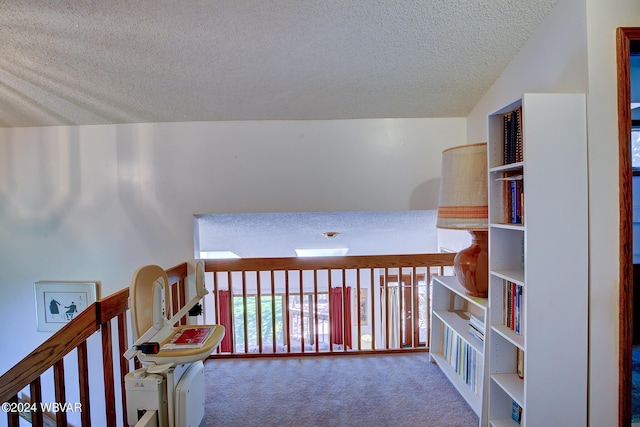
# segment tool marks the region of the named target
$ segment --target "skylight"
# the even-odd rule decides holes
[[[240,258],[240,256],[231,251],[223,250],[221,251],[200,251],[200,259],[227,259]]]
[[[296,253],[298,257],[316,257],[339,256],[343,256],[347,254],[348,248],[323,248],[321,249],[295,249]]]

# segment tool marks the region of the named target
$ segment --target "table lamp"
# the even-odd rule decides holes
[[[486,298],[488,294],[488,255],[487,251],[488,235],[487,154],[487,143],[478,143],[454,147],[443,151],[437,223],[438,228],[466,230],[471,234],[472,243],[469,247],[458,252],[454,260],[454,270],[459,281],[470,296]]]

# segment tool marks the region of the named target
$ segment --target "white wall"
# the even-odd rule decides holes
[[[149,262],[168,267],[193,258],[193,214],[208,213],[385,210],[431,209],[436,205],[442,149],[465,143],[466,122],[464,118],[444,119],[404,119],[308,121],[215,122],[0,129],[0,324],[20,326],[0,328],[0,341],[13,343],[1,351],[0,372],[5,372],[51,334],[36,332],[33,282],[40,280],[80,280],[101,282],[103,296],[126,287],[135,269]]]
[[[634,0],[597,1],[587,0],[589,79],[588,114],[590,209],[590,325],[591,367],[590,380],[591,426],[610,424],[617,418],[618,357],[619,271],[619,208],[617,108],[616,45],[616,27],[640,26],[640,3]]]
[[[518,99],[526,92],[574,92],[583,93],[587,92],[586,24],[584,0],[558,0],[557,4],[525,45],[490,89],[467,117],[468,142],[486,141],[487,135],[487,115]]]
[[[486,115],[501,105],[510,102],[524,92],[587,92],[589,177],[590,291],[589,325],[590,331],[589,372],[589,421],[591,426],[617,425],[618,405],[619,224],[616,51],[615,32],[617,27],[640,26],[640,4],[635,0],[560,0],[548,18],[470,115],[467,121],[469,140],[474,142],[486,134]]]

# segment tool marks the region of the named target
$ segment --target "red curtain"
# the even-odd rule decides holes
[[[232,335],[231,318],[229,307],[229,290],[218,290],[219,316],[219,321],[221,325],[225,327],[225,334],[220,344],[220,348],[221,352],[231,352],[231,337]]]
[[[331,290],[331,323],[333,343],[338,344],[344,344],[343,331],[343,325],[346,325],[346,344],[350,349],[352,345],[351,320],[351,287],[345,287],[345,295],[344,306],[346,310],[346,314],[343,320],[343,298],[342,287],[336,287]]]

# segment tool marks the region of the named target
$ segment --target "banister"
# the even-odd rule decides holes
[[[182,280],[188,276],[188,272],[187,263],[181,263],[177,265],[166,270],[168,278],[169,284],[171,284]]]
[[[101,325],[123,313],[125,313],[128,309],[129,288],[125,288],[113,294],[102,300],[96,302],[96,325]]]
[[[44,342],[0,377],[0,402],[6,402],[13,398],[23,389],[29,385],[70,352],[80,346],[86,345],[85,341],[100,329],[102,325],[123,314],[129,309],[128,304],[129,288],[127,287],[95,302],[81,312]],[[176,265],[166,270],[169,278],[169,284],[179,283],[187,277],[187,262]],[[83,346],[80,351],[86,352]]]
[[[432,275],[445,274],[444,268],[453,266],[456,253],[424,253],[420,254],[372,255],[329,257],[245,258],[204,260],[204,270],[213,274],[213,299],[203,308],[212,310],[211,317],[227,328],[228,337],[214,357],[247,357],[269,355],[299,355],[342,352],[359,353],[371,351],[428,351],[429,332],[427,327],[429,309],[428,288]],[[403,342],[399,345],[390,341],[390,308],[389,283],[395,276],[400,288],[396,294],[397,308],[412,320],[395,321],[394,326]],[[362,322],[353,322],[347,317],[355,315],[362,320],[361,307],[364,299],[367,319],[367,331],[363,333]],[[264,317],[262,313],[262,297],[271,298],[270,314]],[[272,326],[267,341],[269,349],[265,350],[262,329],[270,321]],[[281,318],[276,321],[276,300],[280,301]],[[270,289],[262,286],[261,277],[270,283]],[[334,298],[341,304],[342,310],[333,307]],[[377,345],[376,337],[385,340],[386,344]],[[256,311],[248,313],[249,300]],[[343,330],[334,340],[335,328]],[[242,302],[241,307],[233,305],[236,298]],[[321,271],[322,290],[317,287]],[[370,344],[362,344],[365,336],[369,337]],[[386,301],[385,306],[376,307],[379,301]],[[341,290],[340,294],[334,294],[331,289]],[[376,294],[377,287],[385,294]],[[282,336],[278,337],[278,323]],[[322,307],[318,300],[324,298]],[[286,274],[275,277],[277,272]],[[231,315],[239,308],[241,312]]]
[[[98,330],[96,303],[92,304],[80,313],[70,322],[65,325],[42,344],[0,377],[0,402],[5,402],[40,376],[58,361],[86,340]]]
[[[375,268],[383,266],[392,268],[397,267],[420,267],[427,265],[436,267],[441,266],[449,266],[453,264],[455,253],[432,253],[426,254],[377,255],[365,256],[327,257],[311,258],[300,257],[280,258],[248,258],[204,260],[205,271],[249,271],[272,270],[309,270]]]

